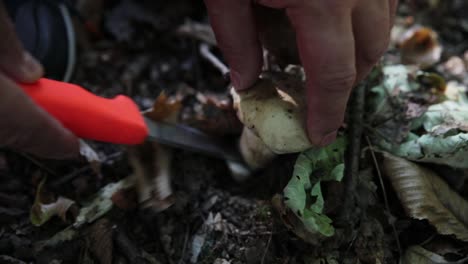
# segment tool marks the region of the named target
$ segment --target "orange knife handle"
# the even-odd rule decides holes
[[[119,95],[112,99],[102,98],[76,85],[43,78],[32,84],[19,84],[23,89],[32,99],[37,104],[62,123],[67,128],[76,135],[81,138],[120,144],[132,145],[142,143],[148,135],[148,129],[137,105],[128,97],[123,95]]]

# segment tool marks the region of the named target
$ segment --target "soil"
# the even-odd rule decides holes
[[[120,180],[132,174],[126,147],[98,142],[88,142],[102,160],[98,172],[86,160],[58,161],[46,160],[6,149],[0,152],[0,263],[172,263],[236,264],[241,263],[377,263],[378,258],[387,263],[398,263],[401,247],[422,242],[436,233],[425,221],[413,221],[405,216],[395,194],[388,190],[390,208],[385,209],[380,185],[376,179],[367,180],[375,189],[365,187],[363,193],[369,192],[369,214],[367,218],[340,224],[338,239],[318,245],[311,245],[299,237],[284,221],[282,212],[272,205],[273,196],[281,192],[291,176],[296,155],[284,155],[245,182],[239,183],[231,177],[229,169],[223,161],[187,151],[176,150],[172,168],[172,183],[175,203],[168,209],[161,212],[140,208],[127,201],[133,201],[132,194],[124,194],[125,205],[118,206],[101,218],[81,228],[75,238],[40,248],[40,243],[51,239],[74,222],[78,207],[106,184]],[[226,98],[229,82],[212,63],[203,58],[200,52],[200,45],[207,42],[193,37],[178,34],[177,29],[189,20],[208,25],[208,18],[202,1],[124,1],[105,2],[98,18],[92,17],[87,30],[81,30],[78,61],[72,82],[80,85],[101,96],[110,97],[120,94],[131,96],[143,110],[151,107],[154,100],[162,91],[171,96],[184,95],[185,122],[212,132],[220,127],[207,121],[214,115],[199,99],[200,94]],[[443,60],[452,56],[462,57],[466,47],[468,28],[453,21],[468,23],[459,6],[462,1],[448,1],[444,9],[415,13],[406,2],[401,3],[400,18],[415,14],[426,18],[435,11],[442,20],[427,25],[436,27],[446,47]],[[40,227],[32,226],[29,216],[39,182],[47,176],[45,189],[51,197],[66,196],[78,204],[68,211],[66,222],[56,216]],[[238,135],[240,128],[234,121],[221,127],[226,134]],[[327,186],[325,196],[332,200],[334,194],[342,195],[343,186]],[[354,237],[350,245],[338,246],[345,237]],[[222,60],[220,52],[214,46],[211,51]],[[337,207],[328,209],[331,215],[338,215]],[[342,262],[333,262],[333,257],[341,254]],[[445,244],[458,243],[448,238]],[[77,20],[78,27],[83,28],[82,22]],[[412,1],[420,5],[426,1]],[[202,118],[194,119],[197,112]],[[425,6],[417,10],[427,10]]]

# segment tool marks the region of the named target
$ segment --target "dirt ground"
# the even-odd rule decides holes
[[[454,261],[463,258],[468,251],[468,245],[450,237],[438,236],[426,221],[414,221],[405,215],[395,194],[387,189],[385,205],[381,182],[369,172],[372,166],[362,166],[361,174],[368,173],[367,185],[358,189],[366,201],[365,218],[356,209],[351,212],[353,221],[337,223],[338,236],[319,245],[307,243],[284,222],[281,210],[271,204],[273,196],[281,192],[291,176],[297,155],[284,155],[245,182],[239,183],[233,179],[224,161],[181,150],[175,150],[172,165],[172,184],[174,192],[174,205],[161,212],[136,206],[133,192],[124,193],[113,209],[100,218],[79,228],[77,233],[68,238],[64,232],[74,221],[80,206],[107,184],[117,181],[133,174],[126,147],[96,142],[88,142],[101,158],[99,171],[85,160],[63,161],[45,160],[4,149],[0,153],[0,263],[168,263],[247,264],[262,263],[398,263],[403,249],[437,236],[438,247],[457,248],[447,253]],[[203,96],[213,96],[215,101],[226,100],[229,81],[200,53],[200,46],[208,42],[180,32],[180,26],[190,21],[208,25],[203,1],[111,1],[103,7],[101,15],[89,18],[93,27],[81,33],[78,64],[72,81],[98,94],[109,98],[122,93],[132,97],[143,110],[151,107],[156,97],[163,91],[170,96],[183,95],[183,122],[211,132],[217,131],[234,137],[240,133],[241,125],[225,117],[233,117],[232,113],[220,113],[219,109],[203,101]],[[435,9],[428,8],[427,1],[402,2],[399,13],[400,20],[412,19],[431,27],[438,33],[445,50],[440,63],[433,69],[468,86],[468,75],[452,76],[444,65],[453,55],[462,58],[468,47],[468,6],[462,1],[444,1]],[[31,224],[30,213],[39,183],[47,176],[44,191],[52,201],[60,195],[77,202],[67,211],[66,220],[55,217],[38,227]],[[324,196],[330,201],[343,195],[344,186],[327,186]],[[398,54],[392,49],[386,56],[386,62],[391,63]],[[340,215],[339,206],[327,209],[331,216]],[[213,46],[211,52],[222,60],[220,52]],[[468,188],[460,189],[461,193],[468,194]],[[211,120],[224,120],[217,124]]]

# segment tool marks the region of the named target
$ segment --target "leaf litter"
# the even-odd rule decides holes
[[[378,154],[375,164],[368,156],[367,146],[361,146],[358,168],[352,168],[347,150],[354,140],[344,135],[336,153],[327,148],[307,150],[301,153],[280,154],[266,167],[240,182],[233,180],[226,164],[179,150],[163,149],[157,144],[145,145],[146,152],[88,142],[85,155],[99,177],[90,177],[84,170],[74,176],[78,180],[86,178],[95,195],[75,195],[64,189],[47,199],[35,199],[34,208],[43,233],[34,238],[28,226],[17,233],[32,241],[37,259],[73,263],[81,257],[83,261],[109,263],[111,258],[119,263],[139,258],[152,263],[398,263],[462,263],[466,258],[466,186],[453,187],[445,178],[466,177],[467,136],[466,63],[462,36],[468,32],[461,25],[467,22],[457,1],[446,2],[413,0],[401,4],[396,26],[410,38],[391,47],[378,68],[379,80],[364,80],[366,90],[364,135],[370,138]],[[152,99],[166,104],[176,97],[181,109],[154,107],[153,116],[164,119],[168,113],[178,113],[173,122],[187,123],[208,132],[237,139],[242,132],[242,123],[237,119],[226,88],[229,84],[218,71],[219,65],[211,64],[201,52],[202,45],[208,46],[212,56],[217,56],[216,43],[199,4],[176,0],[170,3],[142,3],[123,1],[107,8],[108,13],[100,19],[113,38],[91,39],[76,73],[75,80],[94,91],[107,96],[125,92],[133,96],[142,109],[151,108]],[[267,30],[261,38],[266,49],[265,58],[269,73],[276,77],[288,72],[283,63],[298,56],[291,43]],[[32,175],[34,166],[7,153],[9,162],[5,169],[6,175]],[[286,34],[292,34],[284,23],[285,13],[255,10],[265,15],[260,22],[261,27],[272,21]],[[64,222],[49,215],[61,215],[66,207],[52,206],[61,200],[60,196],[79,208],[77,216]],[[53,168],[44,173],[60,175],[65,170],[76,170],[76,163],[63,167],[45,163],[39,168]],[[350,194],[343,185],[348,183],[349,170],[357,171],[357,183]],[[354,201],[346,205],[352,214],[343,220],[340,215],[342,200]],[[385,178],[379,183],[376,169],[383,169]],[[15,251],[7,249],[13,259],[24,259]],[[426,17],[428,13],[442,19],[440,23]],[[341,130],[351,129],[348,116]],[[1,232],[8,234],[13,228],[6,225]],[[37,195],[47,182],[34,188]],[[414,14],[413,5],[424,6]],[[110,159],[117,151],[125,154]],[[150,12],[158,12],[157,19],[151,16]],[[397,248],[400,242],[403,251],[401,255]],[[170,38],[158,37],[169,32]],[[67,254],[76,257],[68,262]],[[155,209],[150,214],[144,207]],[[388,196],[384,205],[383,192]],[[395,237],[392,224],[398,233]]]

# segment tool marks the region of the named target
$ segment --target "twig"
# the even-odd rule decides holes
[[[368,136],[366,136],[366,140],[370,150],[371,154],[376,170],[379,180],[379,182],[381,186],[384,199],[385,206],[388,213],[391,213],[387,195],[380,168],[376,158],[373,146]],[[396,240],[400,256],[402,256],[402,250],[396,228],[393,222],[389,221],[392,227],[393,232]]]
[[[55,189],[68,182],[71,181],[78,176],[88,171],[88,170],[92,170],[92,168],[91,164],[88,164],[68,174],[61,177],[47,185],[51,188]],[[103,163],[116,159],[123,155],[124,152],[120,151],[118,151],[106,157],[102,162]]]
[[[223,76],[228,76],[229,72],[229,68],[223,63],[211,52],[210,47],[208,44],[204,43],[200,45],[199,50],[202,56],[203,57],[208,61],[216,68],[218,69]]]
[[[54,176],[58,176],[56,175],[58,174],[51,169],[46,166],[42,163],[31,156],[25,153],[19,152],[15,152],[18,154],[31,162],[48,173]]]
[[[184,238],[184,242],[181,256],[179,260],[178,264],[183,264],[187,246],[189,238],[189,228],[187,228],[185,234]]]
[[[264,254],[263,255],[261,260],[261,264],[264,264],[264,261],[270,245],[272,237],[272,233],[269,237],[265,250]]]
[[[351,212],[353,212],[356,205],[355,193],[356,187],[358,183],[359,163],[361,148],[361,142],[363,130],[363,123],[364,116],[366,83],[362,83],[355,89],[354,94],[351,100],[349,124],[349,135],[350,143],[347,150],[346,169],[344,177],[344,190],[342,198],[343,202],[343,208],[340,217],[344,223],[348,223]]]
[[[132,263],[144,263],[139,250],[137,246],[132,243],[132,242],[127,236],[120,228],[116,228],[115,232],[114,241],[119,250],[125,257],[129,261]]]

